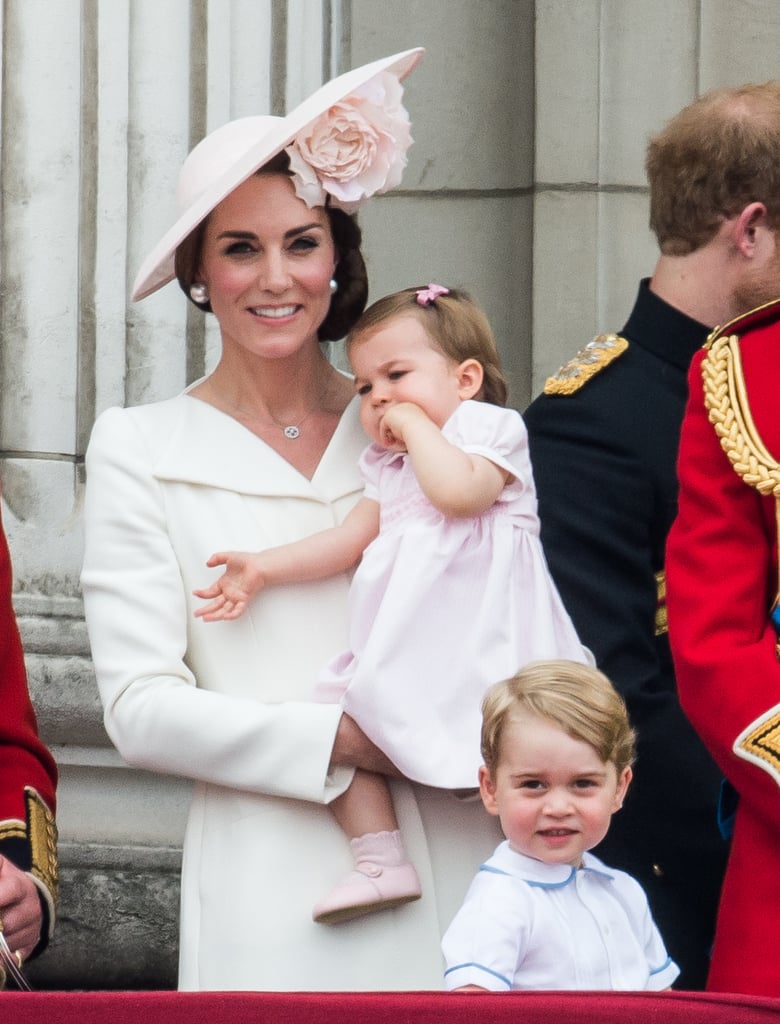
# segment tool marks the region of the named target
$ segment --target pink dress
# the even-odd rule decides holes
[[[513,475],[495,503],[483,514],[470,518],[447,518],[430,503],[421,490],[407,456],[372,445],[361,456],[366,496],[380,502],[380,533],[365,551],[350,589],[350,649],[328,663],[319,681],[317,698],[338,702],[409,779],[440,788],[476,788],[480,754],[481,701],[487,688],[533,660],[559,658],[592,663],[589,652],[580,643],[547,568],[540,541],[536,499],[524,422],[518,412],[478,401],[464,401],[444,425],[443,436],[467,452],[483,456]]]

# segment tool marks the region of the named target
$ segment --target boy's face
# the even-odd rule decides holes
[[[548,720],[524,711],[514,713],[504,730],[495,778],[484,765],[480,770],[480,792],[487,811],[499,817],[503,831],[513,850],[547,863],[581,865],[583,853],[597,845],[606,834],[612,814],[620,808],[631,779],[631,769],[626,767],[618,777],[614,763],[604,763],[595,749],[585,742],[572,737]]]

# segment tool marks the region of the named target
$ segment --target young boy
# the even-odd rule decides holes
[[[489,691],[483,703],[481,796],[488,813],[499,817],[506,838],[473,880],[465,901],[443,938],[446,989],[462,991],[551,989],[661,990],[668,988],[680,972],[666,951],[639,883],[625,873],[608,868],[588,851],[606,835],[612,814],[621,807],[632,776],[634,737],[622,700],[601,671],[570,661],[535,662]]]

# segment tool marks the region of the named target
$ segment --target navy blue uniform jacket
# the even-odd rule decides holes
[[[624,696],[639,742],[633,783],[623,810],[614,816],[608,836],[596,851],[606,862],[634,874],[646,890],[656,920],[671,955],[683,969],[677,988],[703,988],[726,852],[716,824],[721,775],[680,708],[666,630],[656,628],[657,574],[663,573],[665,542],[677,508],[676,458],[687,393],[687,371],[693,355],[703,344],[710,330],[654,296],[645,279],[622,335],[629,347],[570,395],[542,394],[525,413],[538,498],[542,540],[549,567],[582,641],[592,649],[598,664]]]

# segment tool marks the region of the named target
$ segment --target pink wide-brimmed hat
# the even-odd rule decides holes
[[[400,182],[411,138],[408,114],[401,103],[401,82],[421,60],[424,49],[414,48],[364,65],[327,82],[284,117],[254,116],[231,121],[209,134],[191,151],[180,171],[177,186],[177,219],[144,261],[133,285],[132,300],[141,300],[173,279],[175,249],[231,191],[286,148],[296,193],[311,207],[328,203],[353,213],[365,199],[393,188]]]

